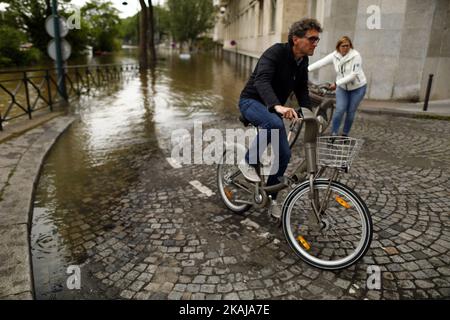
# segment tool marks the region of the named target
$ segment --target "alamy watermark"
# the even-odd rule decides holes
[[[368,277],[366,281],[366,288],[370,290],[380,290],[381,288],[381,270],[379,266],[373,265],[371,265],[367,267],[367,271]]]
[[[366,25],[369,30],[381,29],[381,8],[377,5],[371,5],[367,7],[366,13],[370,15],[367,19],[366,21]]]
[[[69,30],[76,29],[81,29],[81,17],[80,8],[76,7],[72,9],[73,13],[73,14],[68,17],[67,20],[67,26]]]
[[[208,165],[219,164],[226,164],[233,165],[241,163],[244,159],[247,153],[246,145],[250,145],[247,161],[250,164],[256,164],[259,162],[262,166],[262,174],[267,175],[273,174],[277,172],[279,167],[279,144],[280,134],[278,129],[259,129],[258,139],[255,139],[255,131],[251,129],[226,129],[224,134],[222,130],[211,128],[203,131],[203,123],[197,120],[194,124],[193,136],[188,129],[178,129],[173,131],[171,137],[171,158],[181,164],[204,164]]]
[[[66,272],[69,276],[67,279],[66,284],[68,289],[71,290],[77,290],[81,289],[81,271],[79,266],[75,265],[70,265],[69,267],[68,265]]]

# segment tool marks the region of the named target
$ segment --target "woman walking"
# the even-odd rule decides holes
[[[337,74],[335,83],[330,86],[331,90],[336,90],[336,108],[332,122],[332,135],[337,135],[342,122],[343,115],[346,114],[342,135],[347,137],[351,129],[357,108],[364,97],[366,91],[367,83],[362,67],[362,58],[358,51],[354,50],[350,37],[344,36],[336,43],[336,50],[330,54],[307,67],[309,72],[313,71],[333,62]]]

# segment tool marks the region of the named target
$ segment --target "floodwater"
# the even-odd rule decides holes
[[[74,111],[80,118],[62,135],[49,154],[43,167],[35,195],[33,223],[31,233],[32,258],[36,299],[53,299],[80,298],[67,289],[67,268],[71,265],[82,265],[89,255],[89,247],[85,245],[100,227],[108,226],[109,210],[117,199],[138,178],[141,165],[160,154],[170,154],[168,148],[172,131],[181,128],[192,128],[193,122],[199,120],[205,123],[237,114],[237,100],[247,75],[239,72],[227,62],[210,54],[194,54],[191,60],[182,60],[176,55],[166,54],[154,69],[119,82],[113,83],[95,96],[83,97],[74,106]],[[127,63],[138,61],[131,55],[123,55],[105,63],[123,61]],[[85,289],[85,298],[108,298],[95,291],[94,285],[91,291]],[[83,275],[83,287],[90,287],[89,276]]]

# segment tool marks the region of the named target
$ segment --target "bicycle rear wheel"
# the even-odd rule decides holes
[[[362,199],[351,189],[340,183],[323,179],[319,179],[314,182],[314,187],[319,196],[321,222],[317,223],[310,199],[310,187],[308,182],[303,183],[290,193],[283,204],[282,215],[283,230],[290,246],[299,257],[309,264],[320,269],[333,270],[345,268],[357,262],[367,251],[370,246],[372,235],[372,223],[369,211]]]
[[[244,202],[251,202],[251,186],[245,179],[237,165],[237,160],[233,159],[227,159],[227,151],[225,151],[217,168],[217,183],[220,197],[227,208],[234,212],[234,213],[241,214],[245,212],[251,208],[251,204]]]

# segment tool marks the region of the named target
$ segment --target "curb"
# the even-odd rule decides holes
[[[34,293],[30,239],[29,234],[32,222],[32,211],[35,188],[39,178],[42,166],[47,155],[62,133],[66,131],[76,118],[72,116],[55,117],[37,128],[32,129],[26,133],[45,128],[37,140],[23,154],[9,178],[0,202],[0,255],[1,259],[0,272],[0,299],[34,299]]]
[[[357,111],[369,114],[384,115],[388,115],[420,119],[428,119],[441,120],[450,121],[450,115],[444,115],[436,113],[430,113],[426,111],[408,111],[392,109],[377,109],[361,108]]]
[[[21,122],[10,127],[6,128],[2,131],[0,131],[0,143],[6,142],[17,137],[54,119],[61,116],[67,115],[67,111],[55,111],[46,113],[35,116],[33,119]]]

